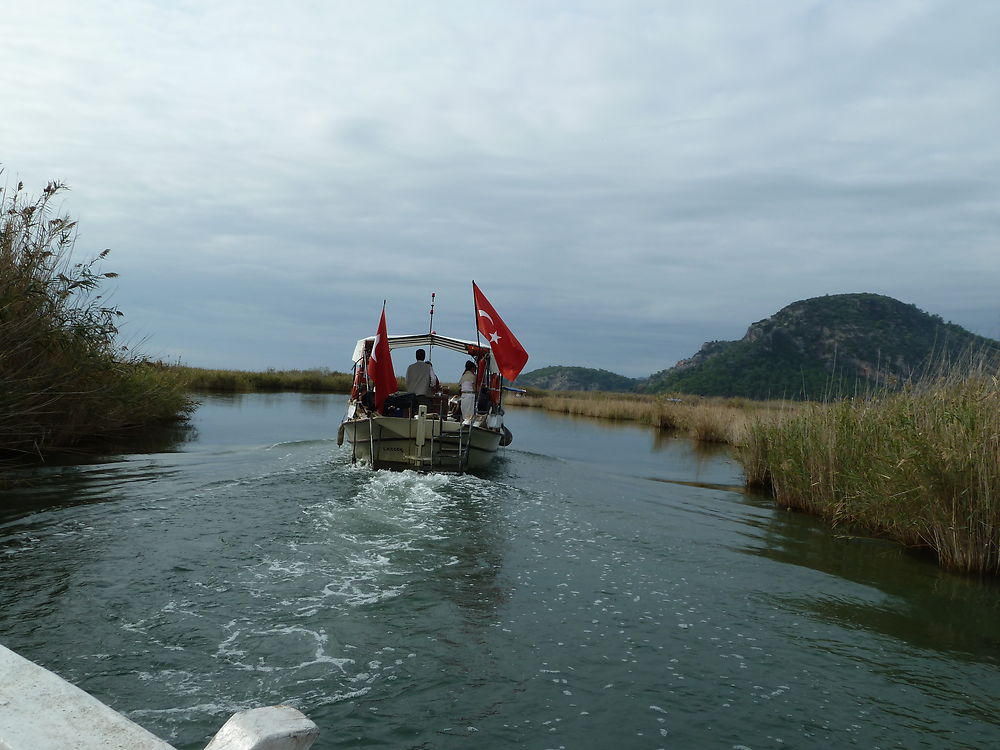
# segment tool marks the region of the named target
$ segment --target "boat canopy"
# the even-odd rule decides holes
[[[490,348],[473,341],[463,340],[444,336],[434,333],[411,335],[391,335],[387,337],[390,350],[406,348],[429,347],[440,347],[459,352],[480,359],[483,355],[492,353]],[[370,351],[376,337],[372,336],[358,340],[351,360],[356,363],[362,360]],[[489,357],[489,372],[494,373],[499,372],[493,357]]]

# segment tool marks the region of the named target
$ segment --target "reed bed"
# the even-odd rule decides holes
[[[780,423],[752,420],[740,455],[749,485],[769,489],[779,505],[821,515],[835,524],[893,538],[905,545],[930,549],[949,570],[1000,575],[1000,382],[995,369],[980,367],[970,372],[945,375],[896,393],[885,393],[853,400],[809,406]]]
[[[160,367],[174,372],[188,390],[195,391],[238,393],[292,391],[316,393],[350,393],[353,381],[352,374],[332,371],[320,368],[308,370],[281,370],[251,371],[197,368],[159,363]]]
[[[640,394],[627,394],[596,392],[562,392],[558,394],[532,390],[522,398],[508,399],[507,404],[538,408],[558,413],[621,421],[630,421],[666,430],[677,430],[700,442],[742,445],[745,441],[751,420],[776,421],[800,407],[797,403],[781,401],[759,402],[736,398],[669,397]]]
[[[87,262],[72,262],[77,224],[67,217],[53,214],[52,203],[65,186],[51,182],[37,199],[27,196],[20,182],[15,189],[0,188],[0,449],[0,468],[43,459],[55,453],[84,451],[100,441],[123,438],[156,423],[179,419],[191,406],[183,388],[173,375],[158,370],[117,343],[117,322],[122,312],[104,303],[98,289],[103,281],[116,275],[98,270],[108,251]]]

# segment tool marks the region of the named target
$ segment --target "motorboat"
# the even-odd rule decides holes
[[[477,312],[477,335],[484,334],[485,340],[472,341],[442,335],[433,331],[434,294],[432,296],[430,329],[427,334],[387,335],[384,306],[377,335],[359,339],[352,354],[354,382],[345,417],[338,430],[338,445],[350,444],[352,462],[368,463],[373,469],[406,469],[431,472],[475,472],[488,468],[502,446],[510,444],[513,435],[504,423],[504,397],[506,393],[523,391],[503,384],[504,375],[513,380],[527,359],[527,354],[474,284]],[[438,348],[460,353],[466,357],[469,369],[475,366],[474,413],[462,413],[459,394],[452,394],[439,382],[433,383],[430,393],[418,394],[402,390],[392,368],[391,352],[406,349],[433,351]]]

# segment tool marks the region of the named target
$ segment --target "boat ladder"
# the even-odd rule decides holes
[[[451,433],[443,433],[437,437],[440,443],[437,453],[439,458],[450,467],[454,466],[459,473],[464,472],[468,463],[468,456],[470,447],[472,426],[462,424],[457,432]]]

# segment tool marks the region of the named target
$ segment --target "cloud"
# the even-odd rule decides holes
[[[339,366],[356,339],[374,327],[382,298],[389,300],[390,326],[420,331],[431,291],[439,293],[439,322],[471,336],[469,281],[476,279],[533,355],[528,367],[577,363],[642,376],[692,354],[704,340],[739,337],[748,325],[805,296],[852,291],[884,292],[989,335],[995,335],[1000,148],[996,39],[1000,15],[990,4],[892,1],[871,5],[707,2],[376,3],[303,2],[246,9],[243,3],[41,2],[11,8],[2,99],[17,116],[0,119],[0,156],[8,176],[36,186],[60,177],[72,185],[65,207],[81,220],[81,248],[114,249],[108,265],[123,273],[115,297],[150,348],[208,366]]]

